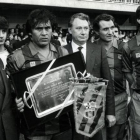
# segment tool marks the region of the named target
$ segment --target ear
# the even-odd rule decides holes
[[[71,32],[71,28],[69,26],[68,30],[71,35],[72,33]]]
[[[28,33],[29,38],[32,40],[32,34],[30,33]]]
[[[137,19],[137,23],[140,24],[140,19]]]

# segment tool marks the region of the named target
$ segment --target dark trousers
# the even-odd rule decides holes
[[[107,140],[123,140],[125,129],[125,125],[127,124],[123,123],[125,124],[115,125],[112,127],[108,127],[107,130]]]

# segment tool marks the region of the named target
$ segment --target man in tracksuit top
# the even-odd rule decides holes
[[[115,125],[111,127],[107,127],[107,140],[122,140],[123,138],[125,127],[125,123],[127,120],[127,95],[125,85],[126,81],[124,77],[124,73],[122,71],[122,50],[123,42],[117,41],[115,37],[114,39],[114,18],[110,15],[104,14],[100,14],[102,15],[97,16],[94,21],[93,24],[93,28],[99,36],[100,37],[98,41],[94,42],[94,44],[102,46],[106,49],[106,52],[109,66],[113,82],[113,85],[115,97],[115,111],[116,123]]]
[[[33,11],[32,11],[29,16],[26,23],[26,28],[28,33],[30,37],[30,42],[26,44],[19,49],[16,50],[8,57],[7,62],[8,62],[7,67],[9,73],[11,73],[19,71],[27,68],[32,67],[51,60],[68,54],[66,50],[50,42],[51,41],[52,31],[52,26],[54,22],[54,16],[49,12],[43,9],[37,9]],[[60,124],[65,130],[69,129],[70,124],[66,113],[62,123],[59,122],[59,118],[55,119],[52,120],[35,128],[30,131],[29,132],[24,123],[21,123],[22,133],[24,134],[25,140],[52,140],[55,135],[56,134],[60,133]],[[21,112],[25,111],[24,110],[24,104],[22,98],[18,99],[16,98],[17,109]],[[64,139],[70,139],[70,135],[69,138],[66,133],[64,137],[62,133],[63,140]]]

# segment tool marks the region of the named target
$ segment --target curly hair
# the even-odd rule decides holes
[[[33,10],[29,15],[27,19],[26,25],[26,29],[27,33],[31,33],[32,29],[34,29],[38,24],[43,23],[48,23],[48,21],[50,21],[52,28],[55,23],[56,25],[56,17],[51,13],[47,10],[45,9],[35,9],[37,10]]]

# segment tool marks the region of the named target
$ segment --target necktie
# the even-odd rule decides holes
[[[81,53],[82,58],[85,63],[85,61],[84,56],[81,50],[84,48],[81,46],[79,46],[78,49]]]

